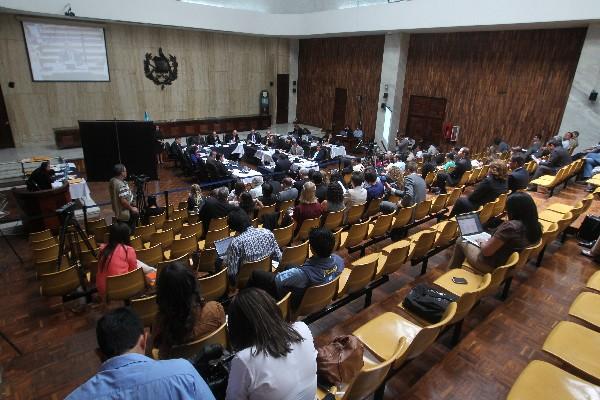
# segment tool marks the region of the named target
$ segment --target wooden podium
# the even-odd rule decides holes
[[[59,187],[60,188],[32,192],[22,188],[11,190],[16,201],[24,227],[27,232],[34,232],[49,229],[56,233],[61,224],[56,210],[71,201],[68,182]]]

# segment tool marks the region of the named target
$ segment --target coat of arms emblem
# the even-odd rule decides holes
[[[175,56],[169,54],[168,57],[164,55],[162,48],[159,48],[158,56],[154,56],[150,53],[146,53],[144,63],[144,68],[145,76],[157,85],[161,86],[161,91],[167,85],[171,85],[173,81],[177,79],[178,64]]]

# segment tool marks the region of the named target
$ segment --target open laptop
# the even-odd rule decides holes
[[[219,258],[224,258],[225,254],[226,254],[231,243],[234,237],[226,237],[228,238],[221,239],[214,242],[215,248]]]
[[[491,236],[490,234],[484,231],[477,212],[471,212],[469,213],[461,214],[456,216],[457,221],[461,235],[465,240],[479,247],[479,242],[488,240]]]

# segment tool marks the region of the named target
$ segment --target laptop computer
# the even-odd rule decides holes
[[[460,214],[455,217],[457,221],[461,235],[465,240],[473,244],[478,247],[480,242],[488,240],[491,236],[489,233],[485,232],[479,218],[479,214],[476,212],[469,212],[471,213]]]
[[[228,238],[221,239],[214,242],[215,248],[219,258],[223,258],[227,252],[230,245],[234,237],[226,237]]]

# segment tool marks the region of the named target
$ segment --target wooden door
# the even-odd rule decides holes
[[[421,141],[427,146],[431,144],[439,145],[442,141],[443,124],[445,116],[446,104],[447,100],[443,98],[438,98],[410,95],[409,109],[406,130],[406,135],[411,138],[415,139],[417,143]]]
[[[289,93],[289,74],[277,74],[277,106],[276,123],[288,123],[288,115]]]
[[[11,129],[6,109],[2,91],[2,89],[0,86],[0,148],[10,148],[14,147],[14,143]]]
[[[347,89],[343,88],[336,88],[335,91],[334,107],[332,121],[332,131],[337,132],[344,128],[346,122],[345,120],[347,100]]]

